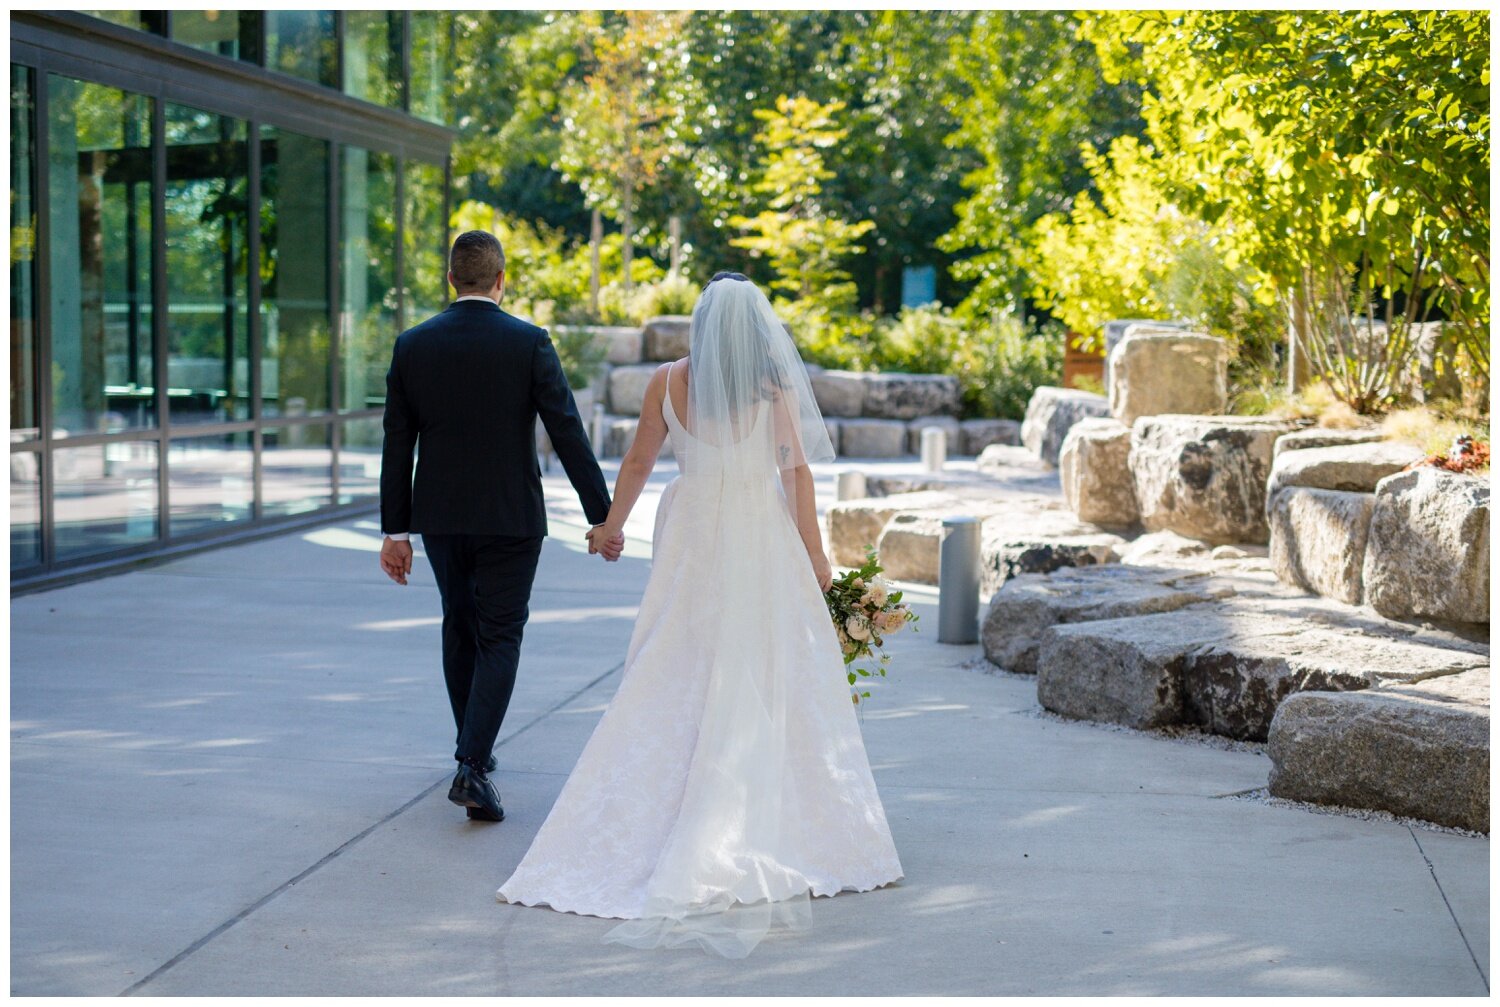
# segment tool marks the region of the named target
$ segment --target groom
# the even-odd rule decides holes
[[[504,812],[488,775],[496,766],[492,751],[512,693],[532,584],[547,524],[535,443],[535,422],[539,415],[592,526],[588,550],[614,562],[623,548],[623,536],[606,542],[598,533],[611,501],[556,353],[545,331],[500,310],[506,276],[503,249],[492,233],[471,230],[457,237],[450,252],[448,280],[459,296],[445,311],[402,333],[396,340],[387,380],[381,484],[382,568],[395,583],[405,585],[412,566],[411,533],[420,533],[441,595],[443,668],[457,731],[457,768],[448,799],[466,808],[469,819],[501,822]],[[417,447],[422,453],[412,476]]]

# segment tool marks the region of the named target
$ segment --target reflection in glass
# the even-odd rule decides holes
[[[401,11],[351,10],[345,12],[344,46],[342,56],[343,91],[353,97],[392,108],[401,108],[401,49],[404,17]]]
[[[410,160],[405,163],[405,259],[404,263],[406,296],[404,325],[410,327],[443,310],[449,304],[449,289],[446,281],[448,241],[444,203],[444,172],[442,166]]]
[[[240,419],[249,416],[249,342],[246,282],[247,170],[246,125],[241,121],[169,103],[164,110],[167,151],[166,234],[168,304],[168,399],[172,422],[186,424]]]
[[[32,77],[28,68],[12,64],[11,68],[10,229],[10,282],[11,316],[10,367],[11,380],[10,423],[13,439],[37,438],[35,388],[35,273],[34,264],[36,221],[33,168],[34,142]]]
[[[49,107],[50,265],[53,278],[51,368],[55,436],[155,425],[151,328],[151,176],[149,102],[144,96],[49,74]]]
[[[253,500],[253,446],[250,432],[171,440],[168,453],[170,531],[173,536],[180,536],[251,519]]]
[[[254,63],[259,62],[260,11],[195,10],[177,10],[172,13],[170,25],[171,37],[175,41],[229,58]]]
[[[126,442],[55,450],[53,455],[56,556],[62,560],[152,542],[158,535],[157,443],[153,442]]]
[[[10,456],[11,478],[10,516],[11,526],[11,568],[15,569],[41,563],[39,455],[33,452],[13,452]]]
[[[274,127],[261,129],[262,173],[261,246],[263,360],[262,364],[263,408],[265,416],[301,416],[325,411],[329,406],[330,364],[328,270],[328,143]]]
[[[450,77],[453,21],[453,13],[446,11],[412,11],[411,16],[411,54],[410,113],[433,122],[445,123],[449,121],[448,95],[451,89]]]
[[[290,10],[285,9],[265,11],[266,68],[329,87],[338,87],[336,68],[337,64],[335,18],[334,11]]]
[[[143,13],[151,13],[129,10],[85,10],[78,12],[106,21],[126,27],[138,29],[148,28],[144,22]]]
[[[331,505],[331,481],[332,463],[331,428],[324,424],[309,424],[266,429],[263,434],[262,477],[263,513],[267,516],[282,516],[303,513]]]
[[[342,277],[341,372],[343,385],[342,408],[352,410],[384,407],[385,375],[396,331],[396,282],[395,159],[390,155],[344,146],[341,187],[342,213]]]
[[[339,458],[339,504],[348,504],[363,498],[378,497],[383,439],[383,422],[380,416],[346,421],[342,425]]]

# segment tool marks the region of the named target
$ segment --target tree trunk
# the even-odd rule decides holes
[[[623,198],[623,235],[624,241],[622,253],[623,261],[623,280],[625,294],[629,295],[632,289],[631,269],[633,258],[633,211],[634,177],[633,172],[627,169],[624,179]]]
[[[669,217],[670,260],[669,273],[675,279],[679,277],[681,270],[681,218],[675,214]]]
[[[590,306],[591,316],[596,319],[600,318],[601,251],[603,232],[601,211],[596,208],[592,210],[590,236]]]
[[[1307,345],[1310,336],[1308,329],[1309,322],[1306,285],[1294,291],[1290,305],[1289,316],[1287,370],[1287,394],[1295,395],[1308,385],[1311,379],[1312,371]]]

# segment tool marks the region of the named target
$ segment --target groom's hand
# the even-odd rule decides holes
[[[396,541],[387,536],[383,542],[380,554],[380,562],[382,570],[396,583],[403,586],[407,584],[407,578],[411,571],[413,552],[410,541]]]
[[[602,555],[609,562],[617,561],[622,553],[624,544],[624,536],[622,532],[618,532],[611,536],[606,535],[606,525],[595,525],[586,534],[590,555]]]

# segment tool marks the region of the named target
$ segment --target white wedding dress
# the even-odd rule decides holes
[[[779,479],[775,426],[795,421],[768,401],[757,402],[729,439],[698,439],[683,426],[667,394],[661,407],[681,473],[665,490],[656,516],[653,559],[619,687],[526,855],[497,893],[503,901],[625,921],[605,938],[638,947],[696,945],[732,958],[746,955],[774,924],[802,928],[809,920],[808,897],[872,889],[900,879],[902,871],[870,769],[833,626]],[[693,381],[700,385],[697,356],[710,357],[695,341]]]

